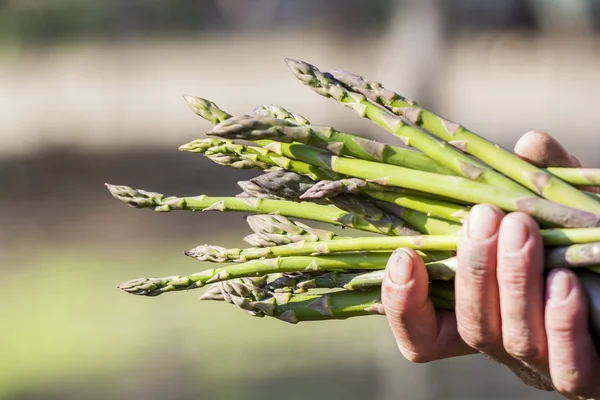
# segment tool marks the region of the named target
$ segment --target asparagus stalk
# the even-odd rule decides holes
[[[600,169],[596,168],[566,168],[553,167],[544,169],[549,173],[572,185],[583,186],[600,186]]]
[[[356,252],[392,251],[399,248],[410,248],[423,251],[457,251],[458,236],[423,235],[422,236],[388,237],[363,237],[313,242],[298,242],[293,244],[261,248],[233,249],[226,249],[214,246],[208,249],[203,245],[189,251],[186,254],[204,261],[211,257],[220,262],[228,261],[237,262],[245,262],[251,260],[266,258],[325,255],[337,253]],[[580,266],[590,262],[600,264],[600,252],[599,245],[595,242],[600,242],[600,228],[588,228],[590,229],[552,230],[541,230],[544,243],[547,247],[572,246],[568,249],[557,248],[551,251],[549,265],[558,260],[571,266]],[[596,236],[592,233],[586,231],[594,231]]]
[[[316,181],[326,179],[339,179],[343,177],[338,174],[333,174],[329,171],[323,170],[314,166],[279,155],[261,147],[240,145],[227,140],[202,139],[198,139],[179,147],[179,150],[194,153],[203,153],[210,159],[218,164],[239,169],[258,169],[268,171],[274,168],[280,168],[306,176]]]
[[[296,143],[290,144],[274,142],[267,146],[273,152],[297,159],[304,162],[348,176],[352,176],[390,186],[396,186],[439,195],[473,204],[489,203],[507,211],[521,211],[532,215],[542,221],[562,227],[587,227],[600,226],[600,216],[595,214],[556,203],[534,196],[529,196],[456,176],[452,177],[390,165],[376,163],[368,161],[335,156],[303,144]]]
[[[373,198],[423,213],[429,216],[433,216],[444,220],[463,223],[468,215],[470,207],[466,207],[448,202],[425,197],[392,192],[374,191],[370,190],[364,192]]]
[[[257,300],[251,298],[238,296],[234,294],[229,295],[231,302],[259,317],[270,316],[286,322],[294,324],[305,321],[341,320],[353,317],[372,315],[383,315],[384,311],[381,301],[381,290],[375,289],[370,291],[360,292],[349,292],[343,291],[321,294],[302,294],[298,295],[288,294],[276,294]]]
[[[383,210],[387,210],[390,214],[394,214],[416,229],[420,232],[427,235],[453,235],[458,233],[463,226],[459,223],[435,217],[432,217],[425,213],[382,201],[373,201],[377,206]]]
[[[344,179],[336,181],[320,181],[315,184],[302,195],[299,198],[309,200],[335,196],[339,193],[350,192],[361,192],[373,198],[424,213],[428,215],[448,220],[462,223],[468,214],[469,208],[445,201],[415,194],[396,191],[369,190],[367,182],[360,179]]]
[[[559,267],[564,268],[590,267],[600,265],[600,245],[599,241],[594,243],[578,244],[547,249],[545,253],[545,263],[548,268],[555,268]]]
[[[380,269],[386,262],[389,257],[390,252],[366,252],[328,255],[316,257],[312,256],[304,257],[290,257],[255,260],[237,264],[231,264],[224,267],[202,271],[188,276],[173,276],[162,278],[141,278],[128,281],[117,286],[122,290],[136,295],[155,296],[168,292],[200,288],[209,283],[213,283],[236,278],[262,276],[273,273],[345,270],[353,269],[366,270]]]
[[[390,235],[399,236],[412,236],[427,232],[423,229],[427,226],[431,231],[436,229],[436,226],[431,226],[432,223],[427,219],[419,221],[420,225],[415,225],[407,224],[405,220],[398,216],[386,212],[381,209],[365,198],[353,195],[338,196],[328,199],[330,203],[341,209],[364,218],[370,222],[384,233],[391,229]],[[436,234],[442,234],[447,232],[437,231]]]
[[[307,275],[306,279],[301,280],[297,284],[298,287],[307,289],[324,288],[342,288],[346,290],[352,291],[370,289],[381,286],[385,275],[385,269],[368,272],[349,273],[339,272],[330,272],[316,276]]]
[[[287,62],[295,76],[306,85],[322,96],[330,97],[347,106],[361,116],[366,117],[388,131],[400,137],[406,144],[416,148],[441,164],[449,168],[459,175],[508,190],[525,195],[533,195],[532,192],[497,172],[472,159],[457,149],[436,140],[423,131],[410,125],[408,119],[394,115],[368,101],[365,96],[355,92],[351,92],[329,74],[324,74],[315,67],[302,61],[286,59]],[[222,124],[229,122],[225,120]]]
[[[369,81],[357,75],[338,71],[332,74],[337,81],[341,81],[350,91],[359,93],[369,99],[383,106],[394,114],[407,119],[413,124],[428,131],[445,141],[455,145],[465,152],[474,156],[531,190],[554,202],[600,214],[600,202],[590,198],[575,188],[545,171],[538,168],[510,152],[478,135],[459,124],[452,122],[421,107],[415,102],[407,99],[392,91],[386,89],[379,83]],[[315,78],[317,79],[328,74],[316,74],[318,70],[315,69]],[[323,85],[333,85],[326,78]],[[306,67],[293,63],[304,71]],[[337,97],[342,101],[347,94]]]
[[[305,279],[298,280],[297,287],[305,289],[340,288],[351,291],[368,290],[377,287],[381,287],[385,274],[385,269],[375,271],[352,273],[334,271],[315,276],[307,274]],[[426,264],[430,281],[430,285],[435,285],[439,281],[449,281],[454,279],[457,265],[456,257],[447,260],[430,262]]]
[[[404,188],[384,186],[361,179],[357,178],[346,178],[333,181],[327,180],[318,181],[313,187],[303,194],[300,198],[310,200],[325,198],[330,198],[344,194],[366,194],[370,191],[385,192],[391,192],[401,194],[405,196],[416,196],[415,199],[419,200],[425,197],[442,201],[456,206],[458,204],[452,203],[452,199],[448,199],[438,195],[418,191]],[[271,146],[279,146],[270,143],[264,145]]]
[[[289,217],[309,220],[347,227],[374,233],[394,234],[394,226],[388,226],[384,232],[365,219],[351,213],[345,212],[337,207],[321,205],[310,203],[300,203],[282,200],[258,199],[254,198],[210,197],[203,195],[192,197],[166,197],[162,194],[143,190],[136,190],[129,187],[106,184],[109,191],[115,198],[134,208],[151,208],[158,212],[169,212],[175,210],[200,211],[234,211],[251,212],[259,214],[277,214]]]

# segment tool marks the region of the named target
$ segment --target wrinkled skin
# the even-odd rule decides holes
[[[600,276],[558,268],[543,276],[543,246],[538,226],[528,215],[516,212],[508,214],[490,205],[479,205],[473,208],[461,232],[458,250],[459,265],[455,281],[456,305],[455,313],[436,311],[428,297],[428,277],[423,261],[415,251],[400,248],[389,258],[382,290],[382,298],[388,321],[401,352],[408,360],[421,363],[470,354],[481,353],[508,367],[524,383],[542,390],[557,391],[570,399],[600,398],[600,358],[594,346],[600,312]],[[528,132],[515,145],[515,154],[540,167],[581,167],[581,163],[549,135],[541,132]]]

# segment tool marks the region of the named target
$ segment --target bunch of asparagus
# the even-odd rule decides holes
[[[429,273],[431,298],[437,308],[453,310],[453,280],[457,265],[455,255],[459,231],[473,204],[488,203],[507,211],[522,211],[533,216],[542,228],[546,267],[584,268],[600,273],[600,197],[576,187],[600,186],[600,169],[538,168],[454,122],[445,119],[373,81],[345,71],[324,72],[305,62],[287,59],[293,74],[316,93],[333,99],[403,140],[404,148],[341,132],[332,127],[312,125],[305,118],[274,105],[258,106],[251,115],[232,116],[207,99],[183,96],[194,112],[214,125],[207,137],[180,146],[181,151],[203,154],[214,162],[231,168],[261,170],[263,174],[238,184],[242,192],[233,197],[167,197],[163,194],[106,184],[112,195],[130,206],[165,212],[176,210],[199,211],[240,211],[251,215],[245,219],[253,232],[243,239],[252,247],[232,250],[214,245],[201,245],[184,253],[191,258],[223,265],[187,276],[135,279],[119,285],[122,290],[136,295],[155,296],[168,292],[207,287],[200,299],[231,302],[257,317],[271,316],[292,323],[385,314],[379,297],[383,274],[390,253],[398,248],[414,248],[424,259]],[[323,223],[377,235],[341,236],[331,231],[315,228],[297,220]]]

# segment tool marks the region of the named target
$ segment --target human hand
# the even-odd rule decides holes
[[[402,249],[395,252],[389,260],[382,288],[382,299],[388,320],[402,354],[412,362],[426,362],[468,354],[481,353],[505,365],[527,384],[542,390],[556,390],[569,398],[600,397],[600,362],[588,325],[588,303],[585,287],[594,311],[600,309],[600,278],[594,275],[576,274],[568,269],[555,269],[544,278],[543,246],[538,227],[534,220],[524,213],[505,214],[497,208],[485,204],[473,208],[461,232],[458,250],[459,267],[455,278],[456,312],[436,311],[428,297],[428,277],[423,261],[415,251]],[[515,148],[515,154],[539,166],[581,167],[580,163],[549,135],[537,132],[530,132],[521,138]],[[592,318],[592,324],[598,326],[597,318]]]

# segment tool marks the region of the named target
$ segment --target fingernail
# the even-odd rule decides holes
[[[403,285],[407,283],[412,279],[414,270],[413,261],[412,257],[403,250],[396,250],[391,256],[389,262],[389,266],[391,267],[389,271],[389,275],[392,281],[393,282],[400,285]]]
[[[487,239],[494,235],[497,229],[498,223],[498,217],[495,211],[490,207],[486,205],[480,205],[475,207],[470,211],[467,224],[468,234],[471,239],[480,240]]]
[[[549,289],[549,298],[554,301],[563,301],[568,297],[572,287],[570,275],[566,271],[559,270],[552,275],[550,284]]]
[[[530,237],[528,226],[515,216],[510,216],[510,215],[505,218],[502,224],[502,232],[500,238],[503,250],[510,252],[516,252],[522,249]]]

